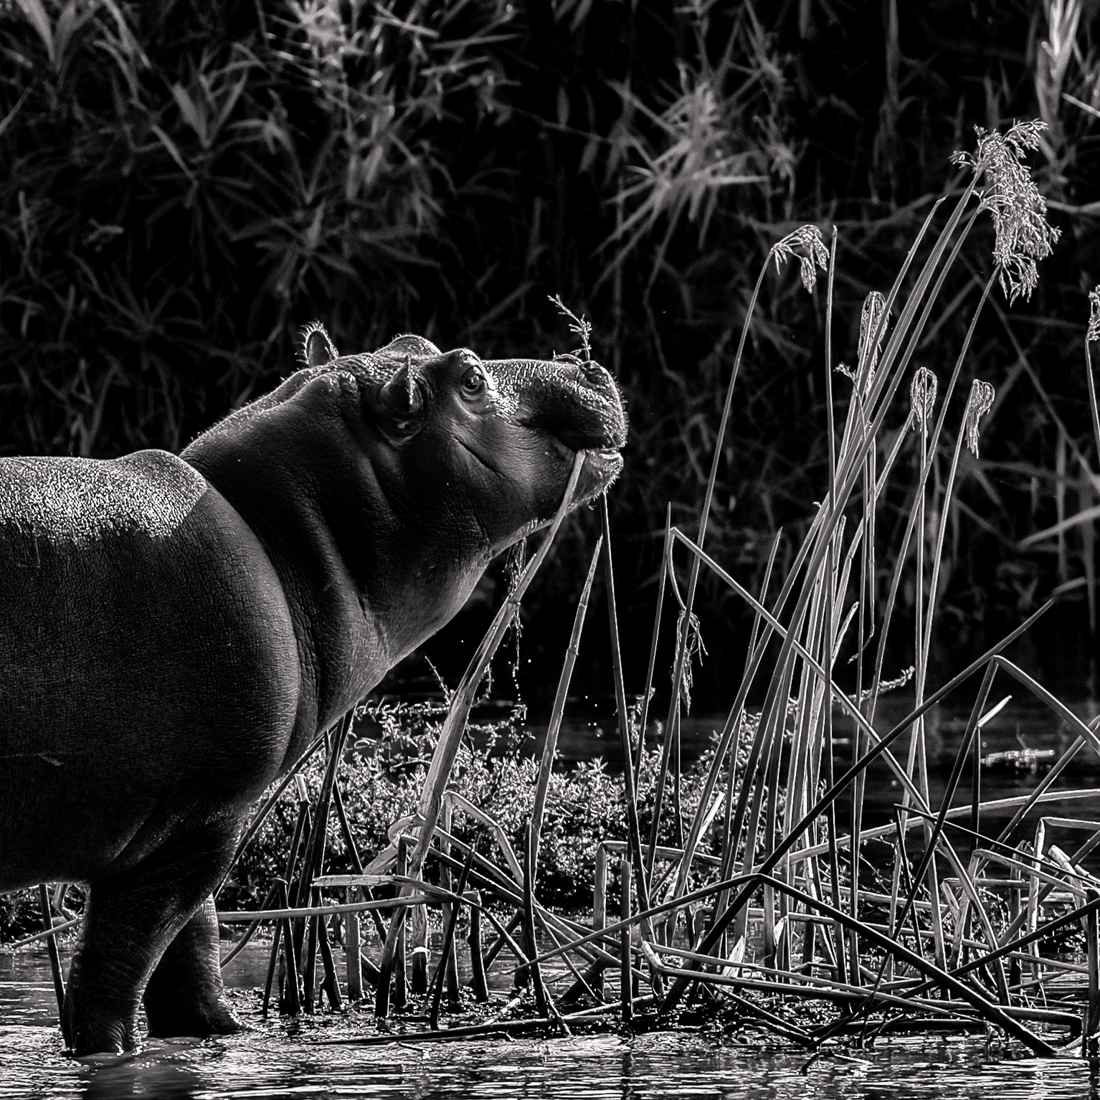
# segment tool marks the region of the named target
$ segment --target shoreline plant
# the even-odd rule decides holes
[[[1037,144],[1038,125],[1022,124],[1002,138],[981,134],[969,181],[918,268],[914,263],[939,205],[932,210],[889,293],[867,301],[847,420],[830,432],[833,461],[826,493],[778,592],[751,593],[701,547],[708,521],[705,507],[695,541],[670,524],[666,536],[667,590],[678,605],[672,699],[657,767],[650,844],[641,841],[639,792],[630,782],[641,762],[637,726],[630,727],[619,661],[614,661],[624,757],[627,825],[620,868],[621,922],[594,912],[595,931],[554,914],[533,892],[540,836],[529,826],[520,855],[490,808],[473,804],[453,768],[455,749],[435,750],[419,806],[449,800],[452,813],[480,824],[497,856],[487,857],[445,825],[415,815],[403,821],[425,854],[425,831],[436,831],[444,869],[465,854],[461,882],[510,905],[526,931],[510,945],[534,988],[539,1022],[566,1032],[579,1014],[565,1016],[540,976],[541,963],[571,956],[575,986],[605,1011],[610,1007],[593,986],[618,955],[622,1020],[648,1009],[656,1022],[674,1019],[689,988],[719,1004],[728,998],[760,1024],[813,1049],[852,1028],[879,1029],[893,1014],[938,1016],[941,1026],[994,1025],[1035,1054],[1054,1055],[1063,1043],[1050,1029],[1064,1028],[1081,1044],[1082,1020],[1058,977],[1063,967],[1026,949],[1065,925],[1065,913],[1044,920],[1053,890],[1080,899],[1070,917],[1087,920],[1100,905],[1087,899],[1099,882],[1078,864],[1100,837],[1100,822],[1068,822],[1042,814],[1044,801],[1093,795],[1052,789],[1053,780],[1087,742],[1100,752],[1098,735],[1003,654],[1045,608],[934,691],[928,683],[946,514],[964,444],[977,456],[980,422],[995,407],[992,387],[974,378],[965,401],[950,473],[942,486],[931,483],[929,458],[943,430],[979,315],[997,281],[1010,298],[1032,291],[1036,265],[1055,238],[1038,227],[1042,207],[1011,166]],[[677,738],[691,638],[695,578],[704,566],[751,608],[757,620],[752,649],[725,724],[686,798]],[[1028,689],[1078,732],[1080,738],[1030,796],[1014,801],[1014,820],[994,838],[981,833],[980,731],[1008,702],[990,702],[998,672]],[[937,383],[926,367],[908,371],[946,278],[979,214],[988,209],[998,224],[995,258],[936,414]],[[914,690],[910,714],[883,734],[872,721],[884,685],[884,655],[898,583],[912,544],[917,574],[916,667],[900,679]],[[885,604],[876,600],[874,521],[886,481],[900,466],[905,439],[917,439],[910,515]],[[929,709],[980,674],[983,679],[941,804],[933,805],[923,718]],[[817,228],[809,226],[779,241],[767,261],[797,257],[808,291],[822,269],[829,277],[828,318],[831,325],[837,239],[828,250]],[[886,763],[902,791],[893,827],[864,829],[860,818],[861,776],[878,759]],[[777,1018],[754,994],[765,992],[784,1001],[812,998],[833,1005],[833,1017],[812,1027]],[[911,434],[899,433],[885,463],[877,462],[877,435],[898,392],[909,395]],[[864,845],[894,835],[890,891],[861,877]],[[1068,825],[1093,830],[1092,840],[1072,855],[1045,844],[1045,829]],[[853,727],[851,765],[836,777],[835,722]],[[855,652],[856,690],[845,692],[833,678],[844,649]],[[691,576],[681,597],[673,557],[677,546],[691,554]],[[765,686],[763,709],[750,720],[745,702],[757,675]],[[1039,819],[1033,847],[1010,837],[1029,814]],[[383,961],[375,1012],[388,1014],[390,970]],[[415,871],[395,877],[410,896],[428,889]],[[601,555],[613,613],[607,512]],[[845,832],[834,810],[842,793],[852,800],[850,828]],[[972,775],[972,798],[953,806],[962,775]],[[1003,960],[1027,957],[1031,978],[1006,970]],[[1089,973],[1100,965],[1100,946],[1089,939]],[[716,864],[701,860],[704,834],[715,847]],[[732,402],[740,355],[735,360],[724,409]],[[924,842],[919,858],[906,847],[911,832]],[[392,867],[393,848],[366,871]],[[536,927],[556,946],[548,949],[534,940]],[[571,661],[567,659],[559,696],[567,692]],[[1100,1011],[1096,994],[1086,998],[1086,1012]],[[717,478],[722,428],[709,484]],[[1003,882],[994,876],[1005,867],[1016,876]],[[906,758],[893,754],[908,739]]]

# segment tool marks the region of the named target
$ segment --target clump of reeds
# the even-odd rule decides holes
[[[499,929],[490,959],[505,946],[534,992],[537,1018],[514,1026],[568,1027],[611,1010],[628,1022],[642,1008],[670,1018],[692,989],[809,1048],[856,1027],[866,1034],[908,1026],[964,1029],[993,1024],[1037,1054],[1052,1054],[1068,1038],[1093,1051],[1100,1022],[1100,975],[1096,934],[1099,882],[1079,865],[1100,842],[1100,821],[1043,815],[1055,779],[1086,745],[1100,752],[1098,735],[1003,653],[1042,611],[934,690],[929,684],[946,518],[964,446],[977,457],[983,419],[996,407],[993,387],[973,378],[961,409],[954,401],[978,316],[997,281],[1010,299],[1032,292],[1039,262],[1056,239],[1020,159],[1037,141],[1039,127],[1028,122],[1000,135],[981,133],[976,154],[958,157],[972,176],[917,268],[937,210],[932,211],[888,293],[870,295],[863,309],[857,363],[842,370],[852,385],[844,423],[828,425],[830,478],[788,575],[751,593],[704,551],[711,498],[755,299],[750,306],[726,395],[707,495],[694,539],[668,524],[661,591],[678,602],[676,656],[649,837],[642,836],[635,780],[654,669],[651,657],[639,720],[631,724],[617,639],[610,528],[595,548],[564,663],[523,850],[517,854],[490,812],[448,789],[448,776],[475,687],[548,540],[493,626],[456,694],[415,815],[395,828],[395,846],[342,885],[353,888],[389,881],[399,889],[387,902],[356,901],[342,910],[395,905],[377,975],[376,1010],[404,1003],[404,914],[433,895],[450,907],[435,987],[433,1027],[454,938],[454,906],[465,903]],[[592,584],[601,558],[608,597],[627,813],[626,839],[598,845],[591,930],[538,904],[539,843],[556,740]],[[709,764],[685,814],[677,743],[695,637],[693,606],[703,568],[747,602],[756,617],[749,657]],[[981,799],[980,731],[1009,701],[992,696],[998,675],[1032,692],[1079,735],[1031,795],[991,804]],[[997,226],[994,262],[952,370],[943,385],[929,368],[909,369],[946,277],[977,217],[988,209]],[[933,803],[923,722],[928,710],[980,674],[981,684],[940,804]],[[885,601],[876,577],[876,515],[888,481],[908,464],[914,488]],[[828,249],[816,227],[807,226],[775,243],[768,262],[797,259],[807,291],[827,272],[827,319],[831,327],[837,241]],[[914,668],[892,679],[884,665],[897,592],[907,567],[916,593]],[[892,825],[867,829],[861,820],[867,770],[875,761],[887,765],[901,793]],[[1084,923],[1089,949],[1084,965],[1043,959],[1036,945],[1073,922]],[[831,1021],[813,1026],[776,1016],[757,995],[833,1004]],[[563,1012],[541,969],[554,958],[564,959],[572,976],[566,999],[588,998],[589,1010]],[[910,712],[884,733],[874,724],[880,695],[889,687],[913,691]],[[889,881],[866,882],[863,851],[872,840],[893,846]],[[481,822],[486,844],[460,843],[444,820],[445,807]],[[879,435],[898,398],[907,398],[906,427],[880,459]],[[940,488],[930,477],[940,440],[953,420],[956,439]],[[844,649],[855,652],[855,690],[842,690],[833,673]],[[851,764],[837,777],[836,722],[851,730]],[[1048,839],[1053,829],[1085,830],[1085,842],[1069,853]],[[608,915],[608,873],[618,861],[621,919]],[[422,877],[429,856],[458,878],[430,888]],[[691,555],[688,582],[681,593],[672,559],[678,548]],[[985,816],[1008,808],[1012,821],[993,835],[982,831]],[[604,971],[620,970],[619,998],[605,1001]],[[745,705],[754,687],[764,692],[762,709],[750,716]],[[669,814],[676,845],[657,844]],[[570,315],[588,357],[587,324]],[[1057,791],[1059,801],[1090,797],[1092,791]],[[1085,346],[1096,336],[1097,294]],[[955,798],[968,771],[971,796]],[[826,351],[826,386],[833,386],[831,356]],[[496,916],[490,899],[515,915]],[[924,854],[909,855],[915,838]]]

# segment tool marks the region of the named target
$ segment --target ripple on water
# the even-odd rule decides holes
[[[613,1034],[561,1039],[472,1040],[438,1044],[390,1043],[379,1046],[322,1045],[321,1041],[374,1031],[370,1012],[318,1017],[300,1024],[259,1018],[259,992],[234,988],[230,994],[250,1030],[228,1038],[150,1043],[140,1054],[123,1059],[74,1060],[64,1055],[48,973],[37,960],[11,964],[10,957],[0,961],[0,1100],[185,1100],[290,1100],[296,1098],[380,1097],[398,1100],[552,1098],[635,1100],[666,1097],[745,1098],[759,1100],[956,1100],[995,1097],[999,1100],[1100,1100],[1097,1072],[1080,1060],[993,1060],[980,1040],[892,1040],[865,1052],[849,1047],[813,1059],[792,1047],[709,1038],[693,1032],[660,1032],[631,1038]]]
[[[296,1098],[390,1097],[423,1100],[462,1097],[502,1100],[517,1097],[606,1099],[681,1097],[801,1100],[808,1096],[854,1100],[949,1100],[990,1097],[1066,1100],[1100,1096],[1096,1072],[1080,1061],[985,1061],[981,1044],[970,1041],[893,1041],[868,1052],[830,1053],[813,1060],[789,1048],[718,1042],[692,1035],[664,1033],[630,1038],[613,1035],[546,1040],[487,1040],[433,1045],[321,1046],[316,1041],[335,1029],[318,1025],[293,1028],[255,1020],[251,1031],[229,1039],[156,1043],[125,1061],[81,1063],[65,1057],[55,1029],[21,1025],[0,1029],[0,1097],[4,1100],[118,1100],[137,1096],[169,1100],[273,1100]]]

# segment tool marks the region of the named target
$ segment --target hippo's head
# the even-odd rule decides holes
[[[609,373],[598,364],[567,356],[552,360],[484,360],[465,347],[445,353],[420,336],[400,336],[376,353],[339,357],[322,328],[313,325],[306,333],[305,357],[311,368],[351,373],[359,390],[365,426],[373,438],[366,445],[380,485],[390,498],[405,499],[409,510],[439,493],[452,499],[455,508],[473,508],[492,554],[548,522],[561,502],[577,452],[584,452],[584,461],[573,503],[588,502],[608,487],[620,471],[627,428],[620,395]]]
[[[353,670],[339,686],[318,688],[321,712],[339,714],[371,687],[386,670],[433,633],[462,606],[493,556],[550,521],[563,501],[578,453],[585,455],[571,504],[589,501],[608,486],[621,469],[626,427],[619,391],[604,368],[575,359],[486,361],[466,348],[443,353],[423,337],[401,336],[377,352],[340,357],[319,325],[306,331],[303,369],[199,436],[181,455],[229,501],[259,539],[279,573],[319,668]],[[339,649],[333,638],[357,638]]]

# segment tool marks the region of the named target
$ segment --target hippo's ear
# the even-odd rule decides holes
[[[320,322],[314,321],[306,325],[301,332],[302,343],[299,354],[301,359],[307,367],[323,366],[339,358],[337,350]]]
[[[421,370],[409,358],[395,371],[387,381],[381,384],[373,391],[371,403],[393,428],[403,434],[407,434],[416,427],[424,410],[424,399],[420,384]]]

